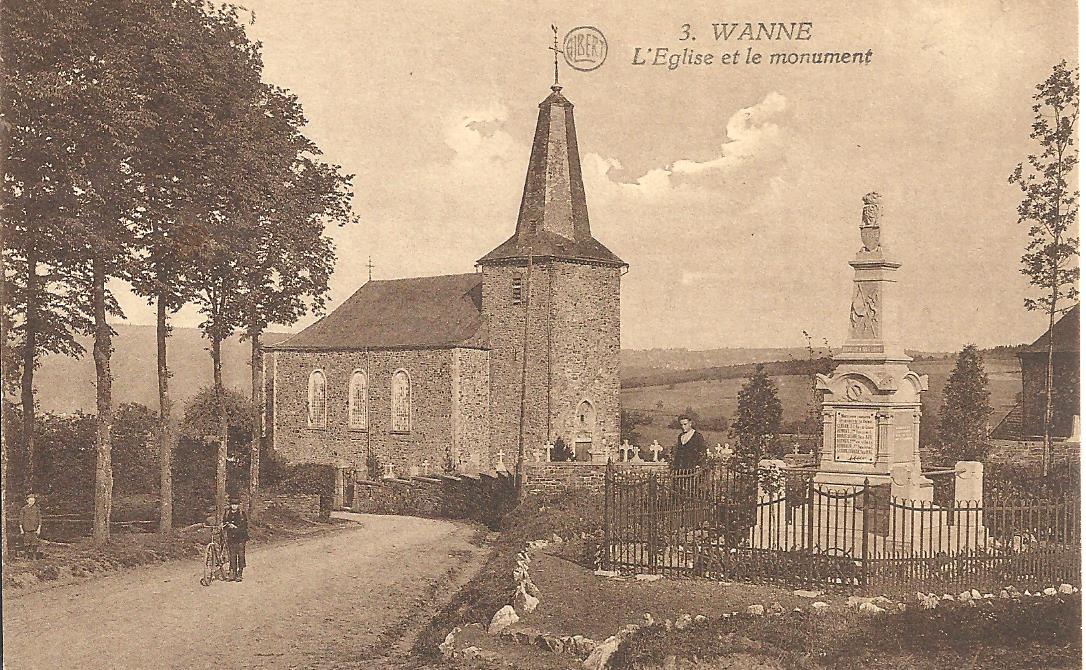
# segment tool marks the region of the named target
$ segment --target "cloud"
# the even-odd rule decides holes
[[[502,104],[494,104],[485,108],[465,111],[455,116],[445,129],[444,138],[445,142],[454,152],[453,165],[461,167],[471,166],[478,167],[480,163],[508,161],[514,158],[518,145],[509,133],[503,128],[508,116],[508,109]]]
[[[720,179],[720,175],[729,175],[743,169],[753,169],[757,166],[782,160],[786,131],[775,121],[789,106],[784,96],[774,91],[767,94],[761,102],[733,113],[725,123],[725,138],[719,148],[719,155],[707,160],[680,158],[663,167],[652,168],[633,181],[622,181],[613,176],[623,168],[618,159],[588,153],[584,160],[584,174],[591,187],[613,195],[658,200],[676,192],[691,190],[718,190],[729,183]]]

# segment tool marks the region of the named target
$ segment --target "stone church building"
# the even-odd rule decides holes
[[[468,472],[515,466],[523,421],[523,442],[528,453],[560,438],[584,461],[619,441],[620,276],[628,266],[591,235],[571,104],[556,85],[540,107],[515,233],[477,261],[478,272],[443,276],[369,281],[326,317],[281,343],[265,348],[267,432],[275,454],[290,463],[323,462],[373,476],[387,473]]]

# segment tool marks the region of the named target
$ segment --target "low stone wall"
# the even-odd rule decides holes
[[[283,509],[300,515],[315,518],[320,517],[322,513],[320,496],[316,494],[302,494],[298,493],[284,494],[265,494],[259,495],[256,502],[257,512],[273,508]]]
[[[1021,465],[1032,463],[1040,465],[1043,451],[1043,441],[993,440],[986,462],[1013,463]],[[1080,442],[1052,441],[1052,462],[1064,461],[1071,459],[1077,461],[1080,456]]]
[[[530,493],[549,493],[572,489],[580,489],[598,493],[603,493],[607,465],[583,462],[530,462],[525,464],[525,490]],[[615,471],[621,473],[639,472],[650,473],[661,473],[669,471],[669,462],[659,462],[629,463],[613,463]]]
[[[465,519],[478,521],[496,530],[501,520],[515,502],[514,477],[503,474],[451,475],[356,482],[353,510],[360,513],[392,514],[433,518]]]

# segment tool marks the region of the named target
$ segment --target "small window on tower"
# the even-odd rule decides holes
[[[518,275],[513,278],[512,283],[512,304],[521,304],[523,301],[523,283],[522,278]]]

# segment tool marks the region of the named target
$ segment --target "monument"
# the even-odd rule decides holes
[[[848,337],[834,360],[837,364],[831,375],[818,375],[817,388],[822,391],[823,443],[815,483],[848,486],[862,485],[866,478],[873,486],[892,484],[894,497],[932,501],[932,482],[921,474],[919,431],[921,412],[921,392],[927,390],[927,376],[912,371],[900,339],[900,318],[895,275],[901,264],[891,260],[882,242],[880,223],[882,202],[879,193],[864,195],[860,231],[862,247],[849,263],[854,269],[853,289],[849,313]]]

